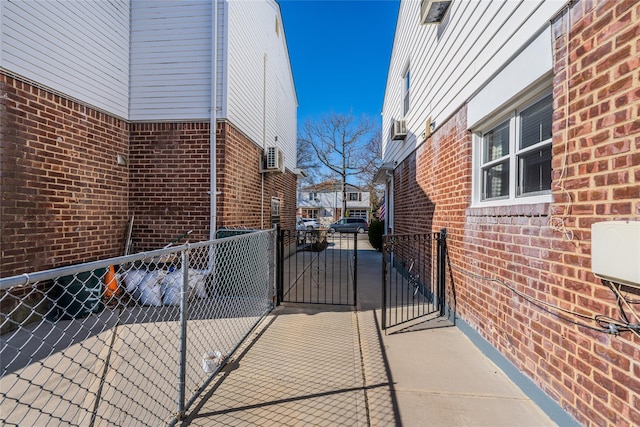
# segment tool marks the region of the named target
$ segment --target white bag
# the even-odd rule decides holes
[[[194,290],[196,297],[201,298],[207,298],[206,285],[206,275],[202,272],[198,270],[193,269],[189,269],[189,286],[192,291]]]
[[[166,275],[166,272],[162,270],[154,270],[156,271],[148,272],[138,286],[140,293],[140,301],[142,305],[158,306],[162,306],[162,282]]]
[[[124,282],[126,287],[126,291],[137,301],[140,297],[140,292],[139,285],[144,279],[148,272],[145,270],[132,270],[128,271],[124,277]]]
[[[181,299],[181,292],[183,285],[183,275],[181,270],[177,270],[167,274],[162,283],[163,291],[164,289],[163,303],[166,305],[180,305]]]

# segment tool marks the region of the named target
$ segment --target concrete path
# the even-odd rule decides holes
[[[426,319],[408,332],[385,335],[379,328],[381,289],[381,254],[372,250],[364,235],[359,245],[358,294],[358,308],[330,306],[283,306],[274,311],[210,386],[200,404],[191,411],[191,416],[182,424],[191,426],[248,425],[275,426],[334,426],[338,425],[369,426],[548,426],[555,425],[501,370],[481,353],[462,332],[447,321],[436,317]]]

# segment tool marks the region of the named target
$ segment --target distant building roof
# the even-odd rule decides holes
[[[310,191],[321,192],[326,192],[341,191],[341,182],[337,180],[329,180],[324,182],[302,188],[301,187],[301,191],[310,192]],[[357,191],[361,193],[362,189],[354,185],[346,183],[345,187],[348,192],[352,192]]]

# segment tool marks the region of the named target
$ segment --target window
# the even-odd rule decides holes
[[[349,212],[349,216],[352,218],[361,218],[366,220],[367,218],[367,210],[359,209],[351,209]]]
[[[406,115],[408,113],[410,105],[410,71],[408,65],[406,71],[403,76],[403,115]]]
[[[309,195],[309,200],[312,201],[317,201],[318,199],[318,197],[317,192],[310,192]]]
[[[478,158],[479,156],[479,202],[506,200],[512,201],[519,198],[551,194],[551,157],[553,97],[549,94],[521,110],[513,112],[510,116],[479,135]]]
[[[361,193],[348,193],[348,201],[361,201]]]
[[[280,224],[281,202],[279,198],[273,197],[271,199],[271,221],[272,225]]]
[[[319,215],[319,209],[302,209],[302,215],[304,218],[308,218],[317,219]]]

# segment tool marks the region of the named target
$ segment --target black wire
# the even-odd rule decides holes
[[[522,292],[521,292],[499,279],[484,276],[473,273],[456,266],[451,266],[452,268],[461,272],[469,277],[476,278],[480,280],[496,282],[500,284],[513,292],[541,310],[558,318],[566,322],[588,329],[603,333],[617,335],[621,332],[631,331],[635,333],[640,330],[640,325],[631,324],[628,319],[621,304],[620,298],[616,298],[620,310],[626,322],[623,323],[608,316],[600,314],[594,316],[590,316],[560,308],[549,303],[535,299]],[[594,321],[600,328],[595,327],[572,319],[548,308],[548,306],[552,306],[555,310],[564,311],[578,317]],[[616,297],[618,293],[611,289]]]
[[[614,295],[622,318],[628,325],[630,322],[626,314],[621,298],[620,292],[617,291],[611,281],[603,279],[601,279],[604,284],[609,288]]]

